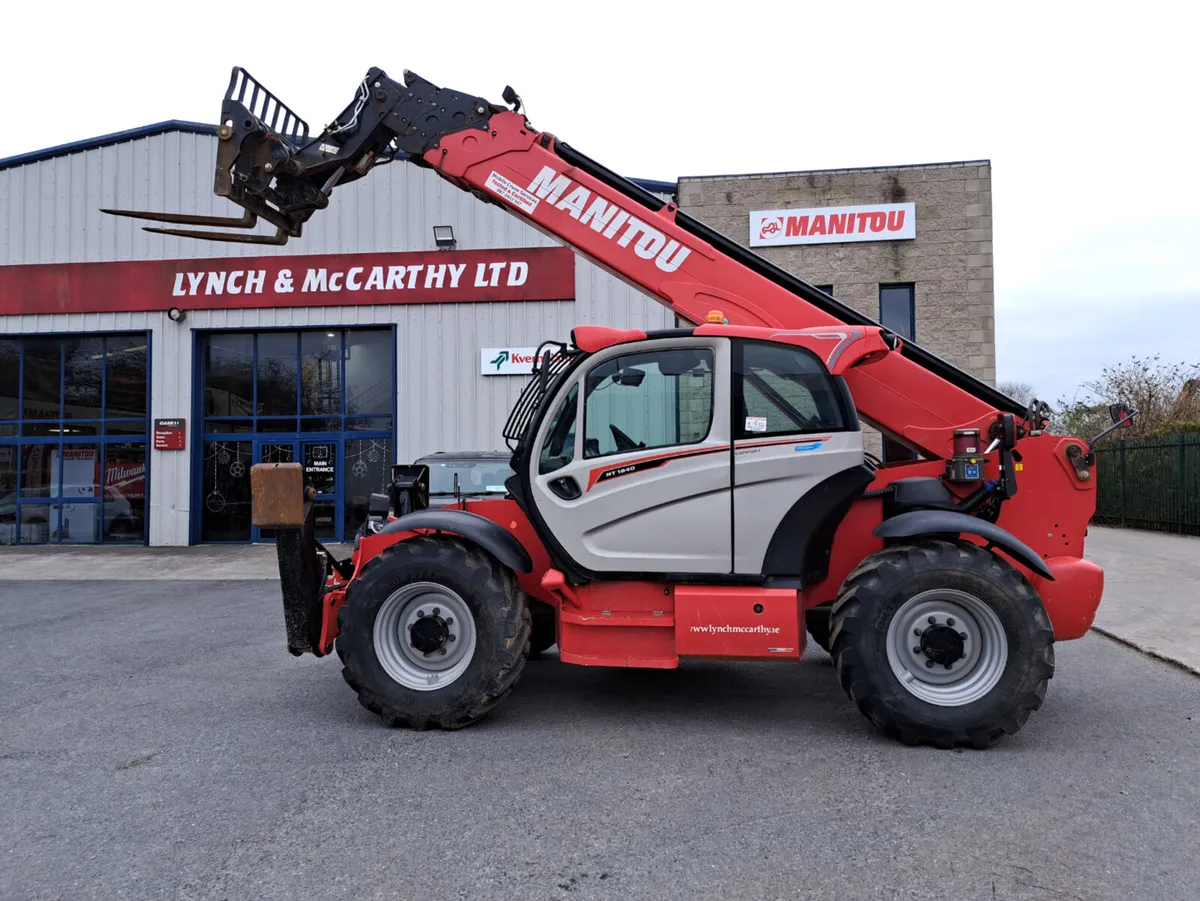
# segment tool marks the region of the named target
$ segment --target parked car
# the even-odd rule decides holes
[[[496,451],[441,451],[418,458],[414,463],[428,466],[430,474],[430,503],[443,502],[455,496],[455,475],[458,475],[458,492],[463,497],[502,496],[507,492],[505,482],[513,473],[510,464],[511,453]]]

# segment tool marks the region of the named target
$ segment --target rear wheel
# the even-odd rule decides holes
[[[966,744],[980,749],[1017,732],[1042,702],[1054,670],[1053,631],[1040,599],[1027,581],[1010,565],[989,551],[965,542],[930,540],[918,544],[892,547],[871,555],[848,577],[831,613],[831,651],[842,687],[859,708],[882,732],[910,744],[931,743],[943,749]]]
[[[343,675],[363,705],[389,723],[422,729],[431,726],[451,729],[463,727],[483,717],[509,693],[523,671],[531,621],[525,597],[512,573],[481,549],[454,538],[420,537],[395,544],[369,562],[351,584],[339,614],[338,652],[344,662]]]

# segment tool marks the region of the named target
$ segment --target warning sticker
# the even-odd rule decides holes
[[[765,417],[746,417],[745,424],[745,430],[749,432],[767,432],[767,421]]]
[[[492,170],[485,183],[486,187],[491,191],[506,201],[528,213],[532,213],[536,208],[539,202],[538,198],[515,183]]]

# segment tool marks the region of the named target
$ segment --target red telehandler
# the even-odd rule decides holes
[[[324,656],[336,650],[359,701],[394,726],[461,728],[483,717],[513,689],[530,654],[557,643],[562,661],[579,665],[671,668],[687,657],[798,661],[810,635],[830,653],[846,694],[880,730],[905,742],[982,748],[1018,731],[1044,698],[1054,667],[1054,641],[1081,638],[1091,625],[1103,591],[1103,570],[1081,557],[1096,495],[1095,458],[1087,442],[1049,434],[1046,405],[1016,401],[791,275],[528,123],[514,90],[505,88],[502,105],[433,84],[406,70],[399,81],[370,68],[349,107],[318,135],[241,69],[234,69],[219,123],[215,191],[246,210],[241,218],[121,212],[166,223],[251,228],[260,217],[278,228],[276,235],[167,228],[150,230],[217,241],[284,244],[336,190],[384,163],[404,159],[515,215],[667,306],[687,326],[652,332],[585,326],[540,347],[531,377],[504,429],[514,472],[503,495],[429,507],[427,467],[395,465],[386,493],[374,495],[350,559],[338,559],[314,540],[311,491],[298,464],[260,465],[251,470],[255,524],[276,530],[289,651]],[[917,452],[912,462],[885,465],[864,452],[860,419]]]

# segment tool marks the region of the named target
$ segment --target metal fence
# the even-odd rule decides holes
[[[1095,523],[1195,535],[1200,535],[1200,434],[1193,434],[1103,442],[1097,447],[1098,493]]]

